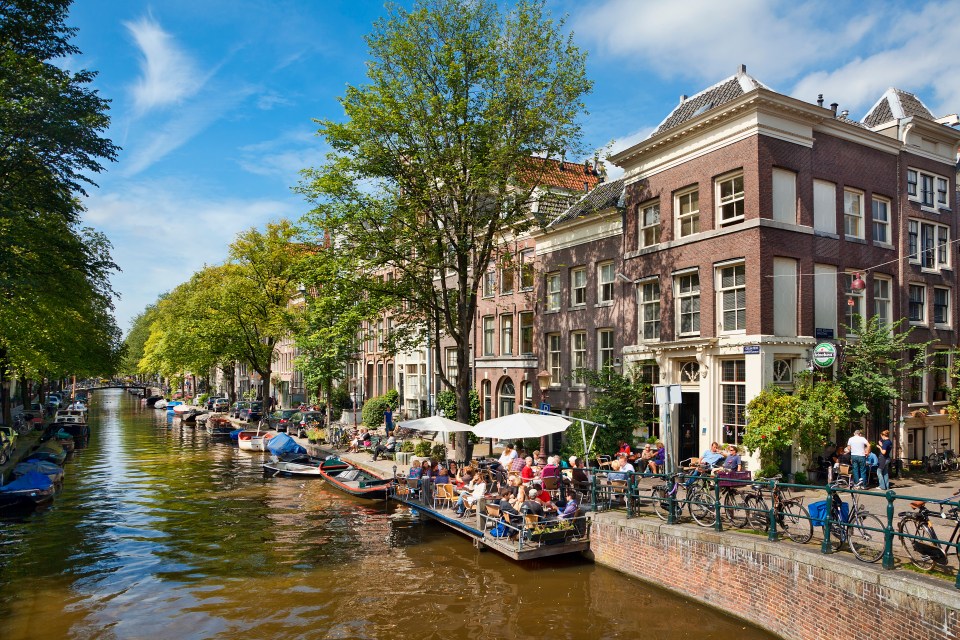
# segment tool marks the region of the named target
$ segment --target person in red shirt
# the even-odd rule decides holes
[[[533,458],[528,456],[525,460],[525,465],[520,472],[521,479],[526,483],[533,479],[534,475],[533,466]]]
[[[619,447],[618,454],[625,454],[629,456],[632,453],[629,444],[624,441],[621,442]]]

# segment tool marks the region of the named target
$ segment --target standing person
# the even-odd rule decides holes
[[[866,457],[870,450],[870,444],[862,435],[862,431],[857,429],[847,443],[850,448],[853,481],[854,485],[861,485],[866,483]]]
[[[879,489],[884,490],[889,490],[889,469],[891,458],[893,443],[889,436],[889,430],[883,430],[880,435],[880,439],[878,443],[879,449],[877,474],[878,474]]]
[[[392,408],[388,406],[384,411],[385,432],[389,439],[390,435],[391,436],[394,429],[393,422],[393,413]]]

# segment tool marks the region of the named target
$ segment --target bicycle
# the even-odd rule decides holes
[[[766,479],[773,482],[770,492],[777,526],[790,540],[800,544],[809,542],[813,534],[813,524],[802,497],[792,497],[780,486],[779,481],[783,476],[779,475]],[[755,483],[751,485],[753,491],[744,496],[743,500],[747,521],[752,528],[762,531],[769,529],[769,510],[764,494],[767,484]]]
[[[678,480],[681,474],[675,473],[669,477],[669,484],[662,484],[654,486],[651,490],[651,498],[655,514],[662,520],[667,521],[669,517],[669,506],[670,498],[674,498],[674,521],[681,517],[685,502],[692,518],[699,526],[712,527],[716,520],[715,504],[716,500],[710,491],[706,490],[702,483],[708,478],[700,478],[690,486],[683,485],[685,490],[685,496],[683,500],[677,499],[677,494],[681,484]]]
[[[32,431],[33,427],[31,423],[27,421],[25,421],[22,414],[17,414],[19,415],[14,416],[13,423],[13,427],[19,435],[26,435]]]
[[[960,508],[954,506],[945,513],[943,509],[943,503],[955,500],[960,496],[960,492],[945,500],[933,502],[940,505],[940,510],[936,512],[926,507],[926,502],[920,501],[911,503],[911,507],[917,512],[901,512],[898,524],[898,532],[903,548],[913,564],[922,569],[929,570],[936,564],[944,565],[948,564],[948,558],[951,553],[960,559],[960,552],[957,547],[960,542]],[[949,539],[945,543],[939,539],[930,521],[931,516],[953,521],[956,523]]]
[[[951,467],[947,460],[946,451],[942,451],[940,447],[945,447],[949,442],[945,439],[936,439],[929,443],[933,448],[933,453],[928,456],[926,466],[928,472],[936,472],[943,473]],[[949,452],[952,454],[952,450]]]
[[[883,555],[885,542],[884,525],[878,517],[872,514],[860,502],[859,493],[850,492],[852,505],[846,517],[843,516],[843,502],[838,492],[831,494],[830,517],[831,521],[829,530],[830,546],[834,552],[839,551],[845,542],[858,560],[869,563],[876,563]],[[842,478],[829,486],[834,489],[849,489],[849,484]]]

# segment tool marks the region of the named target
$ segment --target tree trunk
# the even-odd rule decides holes
[[[331,423],[332,415],[331,399],[332,395],[332,379],[328,378],[325,382],[325,387],[326,399],[325,404],[326,410],[325,423],[328,427]]]
[[[7,354],[6,349],[0,349],[0,407],[2,407],[2,419],[4,425],[12,425],[12,420],[10,398],[9,363],[7,359]]]

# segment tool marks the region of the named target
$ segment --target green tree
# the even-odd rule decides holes
[[[826,445],[834,429],[847,420],[850,414],[850,403],[841,386],[833,381],[818,379],[807,373],[800,373],[795,377],[794,402],[793,411],[786,415],[794,420],[793,428],[795,441],[804,460],[806,469],[812,469],[815,457]]]
[[[795,398],[785,393],[778,387],[772,386],[764,389],[748,403],[746,410],[747,423],[742,441],[743,446],[752,454],[758,450],[761,464],[760,477],[768,477],[779,473],[780,457],[793,443],[797,422],[797,402]]]
[[[625,375],[609,367],[601,370],[579,369],[576,373],[585,383],[592,399],[589,407],[578,416],[603,425],[597,429],[593,447],[588,451],[584,450],[584,434],[588,448],[593,434],[593,426],[575,422],[566,430],[567,446],[571,453],[583,457],[590,457],[597,453],[617,451],[620,441],[632,442],[636,428],[653,423],[655,419],[650,410],[653,389],[651,385],[643,379],[637,367]]]
[[[505,14],[493,0],[421,0],[409,11],[393,5],[368,38],[368,85],[348,87],[341,103],[346,113],[344,122],[320,121],[320,133],[332,150],[324,166],[305,171],[302,192],[317,205],[306,220],[315,228],[330,230],[337,251],[353,253],[362,270],[355,275],[355,290],[384,291],[407,305],[394,304],[397,321],[396,338],[429,336],[435,345],[444,336],[455,343],[458,371],[468,371],[480,278],[504,237],[522,232],[531,222],[529,202],[545,165],[531,156],[557,157],[578,150],[584,94],[592,87],[585,73],[585,55],[575,46],[562,21],[556,22],[547,17],[543,1],[521,1]],[[440,365],[436,368],[444,385],[457,393],[457,420],[469,421],[471,380],[466,375],[450,381]],[[457,446],[466,448],[466,434],[460,435]],[[393,280],[375,280],[388,271]]]

